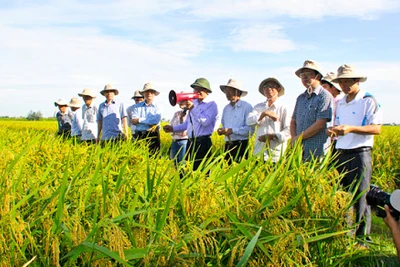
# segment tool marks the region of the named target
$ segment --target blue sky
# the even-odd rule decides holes
[[[88,87],[100,92],[106,83],[113,83],[120,91],[119,99],[127,106],[134,104],[130,99],[135,90],[141,89],[146,82],[153,81],[161,93],[156,99],[163,111],[163,117],[169,119],[176,109],[168,104],[168,92],[172,89],[179,91],[191,91],[189,86],[197,77],[204,77],[210,80],[213,91],[209,98],[217,101],[221,113],[227,102],[219,87],[231,78],[239,79],[249,94],[243,99],[254,105],[265,100],[258,92],[258,84],[267,77],[277,77],[285,87],[284,103],[292,110],[297,96],[305,89],[294,73],[306,59],[313,59],[320,64],[324,72],[335,71],[342,63],[352,64],[369,79],[361,87],[375,96],[383,108],[385,122],[400,122],[397,102],[400,97],[400,55],[399,51],[400,33],[400,2],[392,0],[321,1],[316,0],[288,1],[251,0],[247,1],[224,0],[206,1],[183,0],[111,1],[0,1],[0,54],[0,91],[6,100],[0,107],[0,116],[26,116],[30,110],[43,112],[45,116],[53,116],[56,110],[53,104],[59,98],[69,99]],[[99,93],[96,102],[104,101]]]

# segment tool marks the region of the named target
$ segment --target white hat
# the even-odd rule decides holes
[[[367,77],[360,74],[356,71],[355,67],[351,66],[352,65],[342,64],[338,69],[336,78],[331,81],[336,82],[338,82],[339,79],[355,79],[353,78],[359,79],[360,82],[365,82],[367,79]]]
[[[59,106],[68,106],[68,104],[67,100],[63,99],[59,99],[58,101],[54,102],[54,104],[56,107]]]
[[[134,95],[131,99],[139,98],[143,98],[143,96],[140,92],[140,90],[136,90],[134,93]]]
[[[311,60],[305,60],[303,64],[303,67],[299,68],[295,73],[298,77],[300,77],[300,73],[305,69],[313,70],[314,71],[318,72],[321,76],[322,77],[323,75],[321,69],[317,63],[315,61]]]
[[[264,91],[264,87],[266,83],[270,82],[274,82],[278,84],[280,88],[279,92],[278,93],[278,97],[284,95],[285,88],[283,86],[277,79],[273,77],[268,77],[270,78],[265,79],[260,83],[259,88],[259,92],[263,95],[265,96]]]
[[[220,85],[220,90],[226,94],[226,88],[228,87],[236,89],[240,91],[241,91],[241,97],[247,96],[248,92],[242,89],[242,84],[238,81],[234,79],[229,79],[227,85]]]
[[[94,94],[93,90],[86,88],[84,88],[82,93],[77,94],[82,97],[85,96],[89,96],[93,98],[96,98],[95,93]]]
[[[113,85],[111,84],[106,84],[104,88],[104,89],[100,92],[103,96],[105,92],[110,91],[115,91],[115,95],[118,95],[119,93],[118,89],[115,89]]]
[[[338,83],[336,82],[331,81],[334,80],[336,78],[336,74],[333,72],[329,72],[320,80],[323,81],[324,81],[332,85],[339,91],[341,91],[341,89]]]
[[[80,108],[81,106],[81,104],[79,98],[75,97],[72,97],[68,105],[70,107]]]
[[[148,83],[145,83],[142,91],[140,91],[140,95],[141,93],[142,95],[147,91],[155,91],[155,95],[158,96],[159,94],[159,93],[155,88],[154,84],[150,82],[146,82]]]

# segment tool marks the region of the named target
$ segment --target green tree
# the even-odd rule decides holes
[[[27,120],[38,121],[43,118],[43,113],[42,115],[41,111],[39,111],[35,112],[31,110],[28,114],[26,118]]]

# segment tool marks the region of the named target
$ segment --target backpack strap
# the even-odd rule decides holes
[[[375,108],[373,114],[375,114],[378,110],[380,107],[380,106],[375,97],[371,94],[367,92],[366,92],[363,98],[363,99],[370,98],[372,99],[375,105]]]
[[[370,98],[372,99],[375,105],[375,108],[373,114],[375,114],[378,110],[380,107],[380,106],[375,97],[371,94],[367,92],[366,92],[363,98],[363,99]],[[365,126],[367,122],[367,116],[365,116],[362,123],[362,126]]]

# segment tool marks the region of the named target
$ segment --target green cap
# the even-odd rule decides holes
[[[212,91],[210,87],[209,81],[207,79],[203,78],[198,78],[198,80],[197,78],[193,84],[191,84],[191,86],[192,88],[199,87],[203,88],[207,90],[211,93]]]

